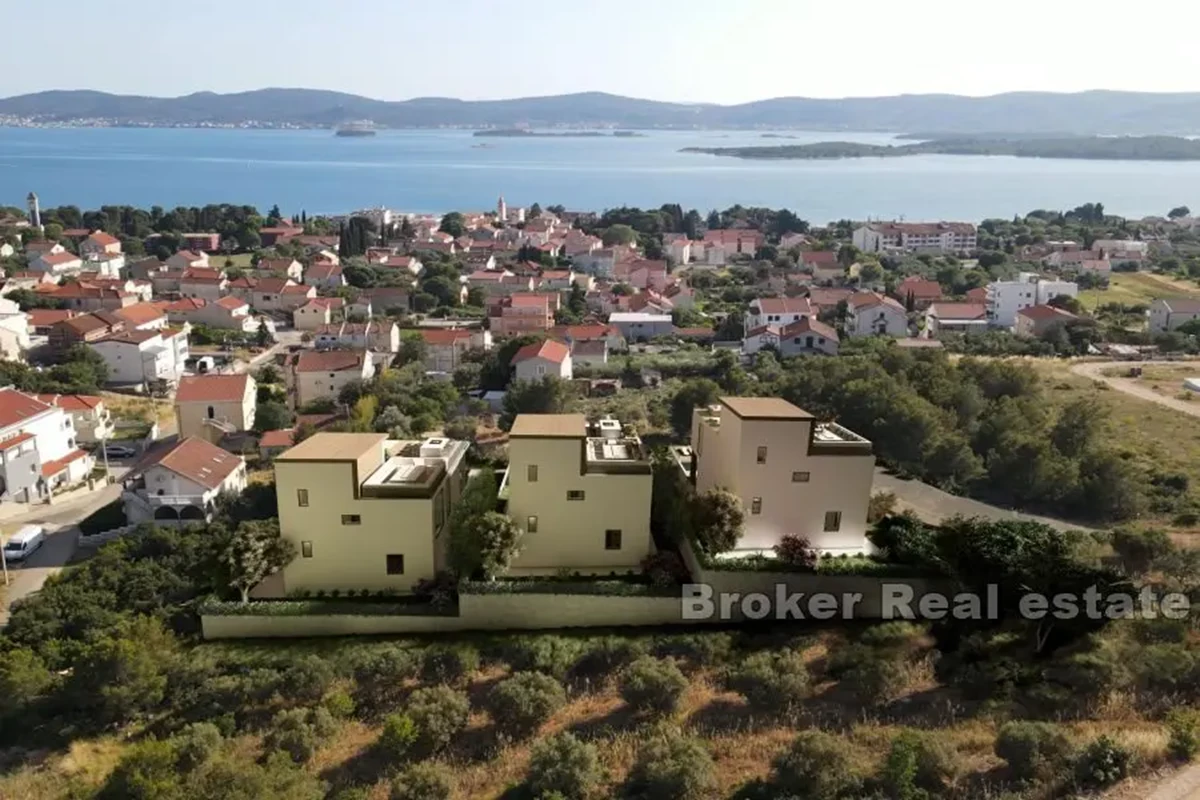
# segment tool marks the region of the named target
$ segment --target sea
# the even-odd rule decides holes
[[[938,155],[822,161],[760,161],[679,152],[684,147],[770,146],[834,140],[876,143],[894,142],[891,134],[780,131],[769,137],[760,131],[644,131],[637,137],[549,138],[474,137],[468,130],[381,131],[375,137],[341,138],[326,130],[87,128],[0,128],[0,205],[24,206],[26,194],[36,191],[44,207],[72,204],[86,209],[108,204],[173,207],[223,203],[250,204],[265,210],[276,204],[287,214],[334,214],[378,206],[414,212],[491,209],[502,194],[510,206],[561,204],[572,210],[600,210],[624,205],[654,208],[669,202],[704,211],[736,205],[788,208],[817,225],[840,219],[976,220],[1102,202],[1109,212],[1134,217],[1163,214],[1179,204],[1200,207],[1200,162],[1098,161]]]

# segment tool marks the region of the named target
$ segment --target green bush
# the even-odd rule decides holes
[[[712,796],[716,789],[716,774],[712,758],[702,741],[672,729],[662,729],[652,733],[648,741],[639,748],[635,762],[629,773],[626,789],[629,797],[647,800],[701,800]]]
[[[543,799],[555,793],[573,800],[580,800],[596,793],[603,777],[595,746],[578,740],[573,734],[564,732],[536,742],[531,751],[526,783],[531,794],[535,797]]]
[[[536,672],[520,672],[497,684],[488,695],[487,708],[498,730],[515,739],[527,738],[535,733],[566,701],[566,694],[561,684],[549,675]]]
[[[346,719],[350,717],[354,714],[356,706],[352,696],[347,692],[342,690],[338,690],[330,693],[325,696],[322,702],[322,707],[329,712],[332,717],[338,719]]]
[[[657,659],[650,656],[643,656],[630,663],[622,672],[619,685],[620,694],[628,704],[639,711],[661,713],[674,712],[689,682],[671,659]]]
[[[224,737],[216,725],[210,723],[202,722],[188,725],[174,740],[179,768],[185,772],[190,772],[204,763],[220,751],[224,743]]]
[[[1011,773],[1016,779],[1029,781],[1042,780],[1052,777],[1061,769],[1070,751],[1070,745],[1065,736],[1053,725],[1041,722],[1018,721],[1005,724],[999,732],[994,746],[995,754],[1006,762]]]
[[[336,676],[332,664],[317,655],[309,655],[303,657],[287,669],[282,676],[281,688],[291,700],[303,705],[309,705],[319,702],[331,686]]]
[[[727,674],[726,683],[729,689],[744,696],[751,708],[760,713],[791,712],[810,695],[810,682],[807,668],[801,653],[789,649],[778,652],[763,651],[749,656]]]
[[[480,659],[476,649],[468,645],[459,645],[439,644],[431,647],[425,652],[421,668],[421,678],[426,683],[444,683],[450,685],[457,685],[465,682],[468,677],[479,668]]]
[[[714,667],[725,663],[731,656],[734,644],[732,635],[724,632],[712,631],[713,632],[668,635],[659,639],[653,649],[653,654],[660,657],[668,657],[683,661],[695,668]]]
[[[97,795],[100,800],[158,800],[163,797],[174,797],[179,795],[179,779],[176,763],[176,751],[172,742],[149,739],[129,746]]]
[[[1076,778],[1081,786],[1088,789],[1101,789],[1112,785],[1128,776],[1132,757],[1129,751],[1105,735],[1090,743],[1076,759]]]
[[[409,699],[406,712],[416,725],[418,732],[417,746],[425,753],[435,752],[445,747],[466,725],[470,710],[470,702],[465,694],[445,686],[435,686],[416,690]]]
[[[618,636],[608,636],[588,642],[585,649],[568,671],[568,678],[574,684],[589,684],[603,681],[616,672],[639,657],[647,654],[647,646],[639,640]]]
[[[313,727],[309,722],[309,710],[301,708],[279,711],[272,720],[270,728],[264,738],[264,748],[266,752],[279,751],[287,753],[295,763],[306,763],[312,756],[318,747],[318,737]]]
[[[884,789],[887,797],[902,800],[922,800],[926,798],[944,796],[950,783],[957,775],[958,771],[955,754],[952,748],[937,736],[923,734],[912,731],[904,731],[893,739],[890,750],[879,777],[879,782]]]
[[[879,655],[870,655],[844,673],[840,685],[851,692],[862,704],[874,707],[884,706],[896,699],[907,685],[908,677],[904,665],[895,659]]]
[[[1167,714],[1166,722],[1170,735],[1168,750],[1173,759],[1184,762],[1191,761],[1200,748],[1200,712],[1190,708],[1176,708]]]
[[[403,695],[404,681],[417,676],[419,669],[419,661],[412,651],[393,646],[380,650],[370,651],[355,663],[353,669],[356,686],[356,699],[360,708],[376,712],[396,707]]]
[[[515,638],[505,649],[505,657],[514,671],[535,671],[544,673],[562,680],[579,657],[582,647],[578,640],[559,636],[533,636]]]
[[[394,713],[387,715],[384,719],[381,733],[377,742],[377,746],[384,755],[395,760],[401,760],[408,756],[419,737],[418,729],[412,718],[405,714]]]
[[[451,775],[445,767],[433,763],[423,762],[408,766],[392,781],[390,792],[390,800],[449,800],[453,790]]]
[[[846,744],[838,737],[816,730],[806,730],[799,735],[788,750],[774,760],[772,776],[773,783],[782,794],[802,800],[833,800],[852,795],[862,783],[862,777],[857,773],[846,752]]]

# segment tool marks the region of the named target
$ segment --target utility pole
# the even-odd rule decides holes
[[[0,536],[0,568],[3,571],[4,585],[8,586],[10,582],[6,559],[4,552],[4,541],[2,536]]]

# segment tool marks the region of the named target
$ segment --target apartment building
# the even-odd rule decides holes
[[[1181,298],[1161,298],[1153,300],[1150,306],[1149,331],[1154,334],[1161,334],[1175,330],[1182,325],[1200,318],[1200,300]]]
[[[860,250],[873,253],[889,250],[902,250],[953,253],[973,251],[977,248],[977,232],[974,224],[957,222],[915,223],[891,222],[874,222],[861,226],[852,232],[852,243]]]
[[[32,502],[44,497],[61,487],[68,487],[86,480],[95,465],[92,456],[78,447],[78,439],[72,417],[61,408],[10,388],[0,389],[0,502]]]
[[[663,314],[636,312],[617,312],[610,314],[608,322],[619,331],[624,339],[630,342],[643,341],[659,336],[670,335],[674,329],[673,320],[671,314]]]
[[[554,314],[559,309],[560,297],[557,293],[518,293],[500,299],[488,307],[488,326],[495,336],[519,335],[527,333],[536,333],[548,330],[554,325]]]
[[[261,588],[267,593],[280,596],[299,591],[362,589],[408,591],[421,579],[431,577],[442,567],[451,507],[458,501],[465,483],[467,442],[432,438],[422,442],[390,441],[385,434],[317,433],[274,459],[281,535],[294,543],[299,556]]]
[[[588,574],[638,571],[641,561],[653,551],[649,527],[652,478],[649,457],[639,438],[615,419],[604,419],[593,426],[580,414],[518,415],[509,434],[509,465],[500,494],[508,496],[507,513],[524,532],[522,551],[509,571],[513,574],[553,574],[562,569]]]
[[[181,378],[175,400],[175,411],[178,433],[181,438],[196,437],[216,444],[227,434],[248,431],[253,428],[257,402],[257,385],[253,377],[247,374],[186,376]]]
[[[183,375],[185,363],[190,356],[186,331],[167,329],[160,330],[127,330],[111,334],[91,344],[92,349],[103,357],[109,369],[109,384],[133,386],[144,386],[156,380],[165,380],[174,383]]]
[[[101,397],[89,395],[73,395],[43,394],[35,396],[40,402],[60,408],[70,416],[76,435],[76,442],[96,443],[111,438],[115,429],[111,414]]]
[[[452,373],[461,365],[465,353],[473,349],[491,350],[492,344],[491,332],[487,330],[460,328],[434,329],[420,329],[419,334],[425,345],[425,367],[431,372]]]
[[[1035,273],[1020,273],[1015,281],[998,281],[990,283],[986,288],[986,304],[989,323],[994,327],[1011,328],[1016,324],[1016,315],[1020,310],[1036,305],[1044,305],[1057,296],[1078,297],[1078,285],[1074,282],[1042,279]]]
[[[875,464],[872,443],[836,423],[820,423],[814,416],[780,398],[725,397],[714,407],[697,409],[693,415],[689,463],[681,462],[699,493],[723,487],[741,499],[745,513],[744,534],[733,554],[769,553],[785,534],[805,536],[817,551],[839,554],[871,551],[866,537],[868,508]]]
[[[756,298],[749,303],[744,318],[744,330],[748,331],[774,324],[784,325],[818,315],[807,297],[772,297],[770,298]]]
[[[246,489],[246,467],[244,459],[201,438],[192,437],[151,452],[123,482],[122,499],[127,520],[131,525],[149,521],[161,525],[201,524],[212,520],[218,497],[225,493],[239,494]]]
[[[367,381],[376,374],[370,353],[332,350],[323,352],[307,351],[301,353],[295,363],[293,384],[295,388],[297,406],[303,406],[320,399],[336,399],[343,388],[352,381]]]

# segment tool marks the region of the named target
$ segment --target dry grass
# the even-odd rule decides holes
[[[124,743],[113,736],[96,739],[72,742],[66,753],[24,759],[26,765],[14,772],[0,775],[0,800],[24,800],[28,798],[61,798],[87,796],[101,786],[120,758],[124,748]],[[4,761],[0,755],[0,765]]]
[[[1180,281],[1164,276],[1147,273],[1112,273],[1109,288],[1101,290],[1087,290],[1079,292],[1079,300],[1089,310],[1106,303],[1120,303],[1124,305],[1149,304],[1153,299],[1161,297],[1200,297],[1200,288],[1196,284]]]
[[[174,408],[170,400],[144,398],[111,392],[102,392],[101,396],[116,420],[144,422],[148,424],[154,422],[163,422],[174,418]]]

